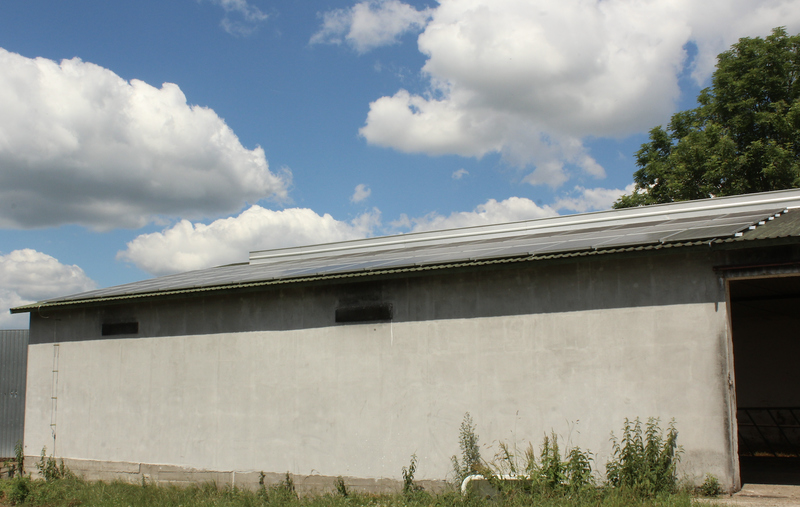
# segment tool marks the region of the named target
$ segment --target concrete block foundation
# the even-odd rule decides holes
[[[261,488],[262,472],[248,471],[210,471],[170,465],[158,465],[123,462],[106,462],[65,458],[62,463],[73,473],[86,480],[107,482],[120,481],[132,484],[172,485],[181,487],[209,483],[221,488],[228,487],[255,491]],[[268,472],[263,474],[263,486],[268,488],[282,484],[289,474],[298,495],[320,495],[336,493],[336,485],[339,477]],[[403,482],[393,479],[369,479],[354,477],[341,477],[349,491],[371,494],[390,494],[402,491]],[[454,486],[444,481],[422,480],[414,483],[431,492],[440,493]],[[35,464],[39,462],[41,456],[25,456],[25,472],[36,478],[40,477]],[[57,459],[59,465],[63,459]]]

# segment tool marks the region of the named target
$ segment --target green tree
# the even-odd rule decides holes
[[[767,38],[742,38],[727,51],[719,55],[711,87],[702,90],[698,98],[699,107],[674,114],[666,130],[660,126],[651,130],[649,139],[636,154],[635,191],[616,200],[613,208],[618,208],[800,187],[800,55],[800,35],[788,36],[784,28],[775,28]]]

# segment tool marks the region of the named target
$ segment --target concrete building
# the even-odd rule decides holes
[[[73,469],[93,478],[128,477],[132,480],[213,480],[240,485],[257,481],[259,470],[273,478],[290,471],[301,488],[328,487],[335,476],[344,476],[349,484],[375,489],[394,487],[413,453],[420,459],[416,478],[436,481],[448,478],[451,456],[458,453],[458,428],[466,411],[472,414],[487,459],[500,442],[538,447],[545,432],[555,431],[566,442],[594,452],[601,471],[610,453],[610,431],[620,432],[625,417],[675,419],[684,451],[680,472],[695,481],[712,472],[729,489],[738,487],[757,456],[792,454],[798,429],[791,421],[800,406],[797,305],[800,292],[800,190],[776,192],[252,253],[247,263],[173,275],[36,303],[11,310],[31,313],[25,428],[25,454],[37,456],[45,446]]]

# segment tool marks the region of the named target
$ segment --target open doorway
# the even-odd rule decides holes
[[[733,279],[729,281],[734,364],[736,379],[736,394],[739,456],[742,483],[781,484],[800,484],[800,276],[782,276],[780,277]]]

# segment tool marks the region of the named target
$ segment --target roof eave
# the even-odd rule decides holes
[[[400,267],[381,270],[370,270],[268,280],[254,282],[151,292],[92,298],[54,301],[50,302],[44,301],[12,308],[10,313],[30,313],[38,310],[65,307],[101,305],[135,300],[161,298],[173,296],[229,291],[283,285],[320,282],[324,281],[374,277],[385,275],[397,275],[421,272],[525,262],[534,262],[581,257],[616,254],[708,245],[716,240],[710,240],[642,245],[635,245],[615,248],[582,250],[491,259],[479,259],[458,262]]]

